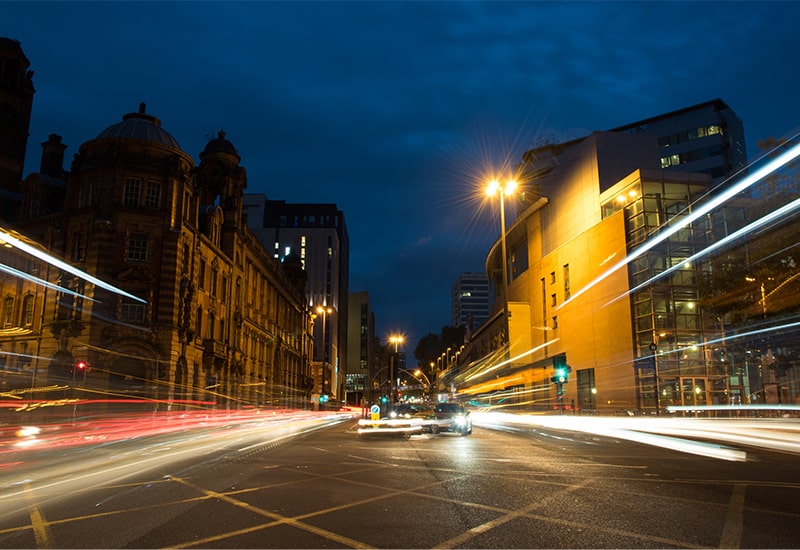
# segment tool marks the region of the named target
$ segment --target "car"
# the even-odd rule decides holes
[[[396,406],[393,411],[389,415],[390,418],[417,418],[428,419],[433,418],[434,411],[433,406],[423,403],[407,403]]]
[[[451,432],[466,436],[472,434],[472,422],[469,411],[461,403],[451,402],[439,403],[434,407],[433,420],[429,424],[430,428],[433,433],[444,432]]]
[[[360,419],[357,431],[359,437],[366,437],[383,435],[388,436],[394,435],[407,437],[425,432],[431,433],[431,423],[434,417],[433,406],[415,403],[395,405],[387,416],[377,419]]]

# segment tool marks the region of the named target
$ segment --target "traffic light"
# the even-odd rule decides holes
[[[86,361],[82,360],[77,360],[75,365],[78,372],[83,372],[87,369],[87,365]]]
[[[324,403],[328,401],[329,400],[329,396],[326,394],[321,394],[319,399],[320,403]]]
[[[552,383],[559,384],[567,383],[569,373],[572,369],[566,364],[566,355],[562,354],[553,358],[554,376],[550,378]]]
[[[382,395],[384,396],[381,396],[381,402],[385,404],[386,403],[388,402],[388,397],[386,395]]]

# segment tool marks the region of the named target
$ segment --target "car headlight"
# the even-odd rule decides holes
[[[462,416],[456,416],[454,420],[457,425],[462,426],[466,424],[466,417]]]

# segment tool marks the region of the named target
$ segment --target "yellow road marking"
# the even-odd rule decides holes
[[[728,511],[720,541],[719,548],[734,549],[740,548],[743,519],[743,512],[745,497],[746,485],[741,483],[734,485],[729,504]]]
[[[28,503],[28,510],[33,532],[38,548],[50,548],[50,535],[48,523],[33,500],[30,492],[28,483],[24,483],[23,485]]]

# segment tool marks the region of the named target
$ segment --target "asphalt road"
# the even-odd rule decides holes
[[[358,439],[351,420],[293,437],[271,439],[254,434],[207,433],[189,443],[161,436],[146,447],[140,442],[121,443],[103,448],[75,450],[61,461],[83,461],[81,473],[34,476],[34,469],[47,467],[46,455],[21,467],[16,485],[4,484],[6,511],[0,515],[0,548],[736,548],[799,548],[800,540],[800,462],[794,454],[749,448],[745,462],[709,458],[609,437],[540,427],[476,428],[470,437],[446,434],[393,438]],[[176,458],[163,464],[155,458],[168,453]]]

